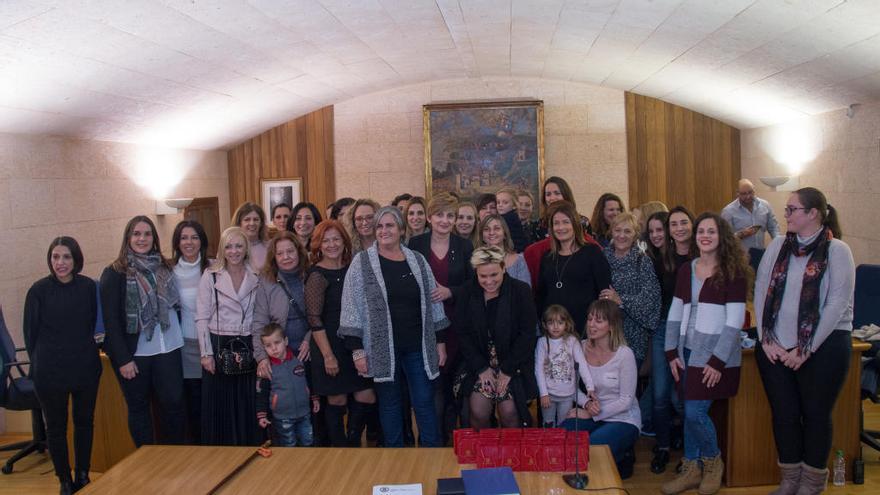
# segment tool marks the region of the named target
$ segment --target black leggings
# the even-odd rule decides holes
[[[128,421],[130,433],[136,447],[156,443],[151,406],[153,397],[157,398],[160,409],[159,415],[162,438],[160,443],[175,444],[183,444],[185,439],[186,420],[185,411],[181,350],[177,349],[167,353],[150,356],[135,356],[134,361],[139,369],[137,374],[131,381],[120,376],[118,368],[114,368],[128,407]]]
[[[68,412],[68,399],[72,397],[72,411],[74,430],[75,471],[88,471],[90,467],[90,459],[93,439],[94,417],[99,380],[95,380],[73,389],[36,386],[36,390],[46,422],[48,447],[56,475],[64,479],[70,478],[70,467],[67,438]]]
[[[808,358],[798,370],[794,371],[778,361],[774,364],[770,363],[759,344],[755,352],[757,364],[772,411],[775,442],[781,463],[804,463],[819,470],[826,467],[832,441],[832,411],[848,372],[851,356],[851,331],[835,330],[822,344],[817,351]]]

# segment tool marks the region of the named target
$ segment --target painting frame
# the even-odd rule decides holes
[[[429,200],[436,192],[455,191],[463,201],[470,200],[475,201],[478,195],[508,187],[528,190],[537,202],[545,174],[544,129],[544,105],[543,100],[519,100],[435,103],[423,105],[423,130],[426,184],[426,196]],[[494,152],[498,160],[474,156],[478,151],[455,150],[455,143],[462,141],[462,135],[476,136],[508,151],[507,155]],[[449,122],[477,121],[493,118],[493,134],[488,131],[488,127],[457,126],[454,130],[449,129]],[[497,179],[499,170],[506,166],[509,173],[516,167],[524,167],[515,183]],[[479,166],[479,185],[472,185],[477,177],[472,172],[470,177],[464,177],[457,169],[462,166],[474,171],[473,159],[482,160]],[[529,131],[526,135],[510,131],[525,128]],[[525,154],[522,161],[519,156],[524,150]],[[515,143],[519,151],[512,151]],[[514,158],[508,157],[511,152],[515,154]],[[474,146],[482,150],[486,146]],[[448,160],[444,165],[440,160]],[[441,153],[437,148],[444,148]]]
[[[264,210],[267,217],[267,222],[272,223],[270,218],[272,207],[280,203],[287,203],[292,207],[303,200],[303,189],[301,177],[293,177],[289,178],[260,179],[261,189],[260,204]]]

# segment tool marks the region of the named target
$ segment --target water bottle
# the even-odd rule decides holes
[[[834,464],[833,475],[833,486],[845,486],[845,480],[846,468],[844,454],[842,450],[837,450],[836,457]]]

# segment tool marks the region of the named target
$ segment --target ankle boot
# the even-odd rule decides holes
[[[352,401],[349,406],[349,417],[347,427],[348,447],[361,447],[363,432],[366,426],[367,420],[370,415],[376,408],[375,404],[364,403],[356,401]]]
[[[82,470],[76,469],[74,475],[73,488],[74,492],[81,490],[85,486],[90,483],[89,473],[88,469]]]
[[[692,460],[682,459],[682,471],[672,480],[662,485],[661,490],[664,495],[675,495],[690,489],[698,487],[701,483],[702,474],[701,469],[697,460]]]
[[[721,487],[722,478],[724,471],[724,464],[720,454],[711,458],[702,457],[703,469],[702,479],[699,485],[699,495],[712,495],[718,492]]]
[[[670,459],[669,449],[657,449],[655,453],[651,462],[651,471],[656,474],[659,474],[664,472],[668,463]]]
[[[777,489],[770,493],[770,495],[795,495],[797,492],[800,484],[802,469],[802,463],[788,464],[777,462],[781,472],[781,483]]]
[[[73,484],[69,472],[66,476],[62,474],[58,476],[60,484],[60,495],[72,495],[74,491]]]
[[[823,492],[825,489],[829,472],[827,468],[823,469],[818,469],[803,463],[802,468],[800,482],[796,495],[817,495]]]
[[[345,434],[344,418],[346,411],[346,406],[334,405],[328,404],[324,410],[325,422],[327,429],[327,433],[332,447],[347,447],[347,440]]]

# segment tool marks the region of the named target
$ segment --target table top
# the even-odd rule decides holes
[[[460,476],[460,469],[473,469],[474,465],[458,465],[452,449],[409,449],[273,448],[272,457],[258,457],[226,484],[219,493],[252,494],[326,493],[331,494],[370,494],[375,484],[392,484],[422,483],[424,495],[436,494],[436,479]],[[131,495],[143,493],[179,493],[190,495],[207,493],[229,473],[252,454],[256,449],[245,447],[143,446],[82,490],[82,494],[120,493]],[[608,446],[590,446],[589,488],[622,487],[621,483]],[[569,489],[562,479],[562,473],[516,472],[515,476],[522,494],[566,493]]]

